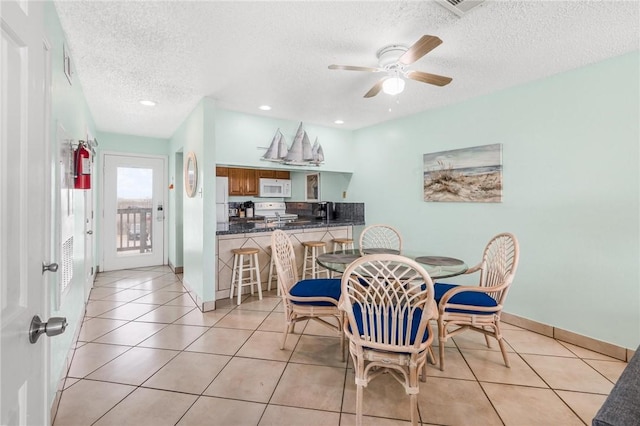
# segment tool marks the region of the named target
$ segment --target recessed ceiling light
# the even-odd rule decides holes
[[[272,109],[271,106],[267,105],[261,105],[259,108],[259,109],[264,111],[268,111]]]
[[[146,106],[155,106],[158,104],[154,101],[150,100],[140,100],[139,103]]]
[[[337,124],[344,124],[344,121],[339,119],[337,120],[335,120],[334,123]]]

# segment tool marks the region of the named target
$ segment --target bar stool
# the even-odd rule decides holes
[[[304,261],[303,266],[302,279],[305,279],[307,275],[307,272],[310,272],[310,278],[314,279],[319,278],[319,274],[326,272],[328,278],[330,277],[329,270],[321,268],[317,264],[316,260],[318,253],[318,248],[322,248],[322,253],[326,253],[326,243],[322,241],[307,241],[302,243],[304,247]],[[308,262],[310,263],[308,266]]]
[[[335,238],[331,240],[333,243],[333,252],[339,250],[343,251],[349,249],[354,249],[354,243],[353,239],[349,238]],[[340,277],[341,274],[331,271],[331,277]]]
[[[269,272],[268,279],[268,291],[272,290],[271,289],[271,284],[274,277],[276,280],[276,285],[277,295],[280,296],[280,289],[278,283],[277,271],[275,265],[275,257],[274,255],[272,246],[268,246],[271,250],[271,256]]]
[[[233,300],[234,287],[237,287],[237,304],[241,305],[241,295],[243,286],[250,286],[251,295],[255,294],[253,287],[256,284],[259,298],[262,301],[262,289],[261,285],[258,258],[259,249],[251,247],[244,247],[231,250],[234,255],[234,259],[230,292],[229,298]],[[247,277],[244,276],[245,273],[249,273]]]
[[[338,249],[343,251],[349,249],[354,249],[354,240],[350,238],[335,238],[331,240],[333,243],[333,250],[334,252],[338,250]]]

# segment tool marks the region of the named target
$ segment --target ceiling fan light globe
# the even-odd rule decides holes
[[[383,92],[390,95],[396,95],[403,92],[405,86],[405,82],[402,78],[398,77],[393,77],[386,79],[383,83]]]

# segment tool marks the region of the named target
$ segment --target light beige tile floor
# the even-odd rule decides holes
[[[200,313],[176,275],[165,267],[98,273],[89,301],[69,372],[65,381],[54,425],[268,425],[355,425],[355,392],[354,375],[349,363],[341,360],[339,338],[315,322],[298,324],[295,334],[289,336],[284,350],[280,349],[284,321],[280,301],[274,291],[264,293],[263,301],[246,295],[240,308],[227,302],[214,312]],[[610,357],[505,324],[503,328],[512,368],[505,368],[496,341],[487,349],[483,336],[466,332],[446,342],[446,369],[442,373],[437,366],[428,365],[426,382],[420,384],[419,406],[422,423],[430,425],[588,425],[626,365]],[[387,375],[382,375],[366,388],[364,394],[364,425],[409,425],[408,399],[402,387]]]

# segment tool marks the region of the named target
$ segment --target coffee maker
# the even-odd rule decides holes
[[[246,214],[244,215],[248,218],[253,218],[254,216],[254,204],[252,201],[248,201],[243,204],[243,205]]]
[[[331,202],[318,202],[317,205],[316,217],[317,219],[326,220],[324,221],[329,220],[332,218],[333,208],[333,203]]]

